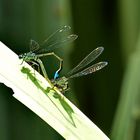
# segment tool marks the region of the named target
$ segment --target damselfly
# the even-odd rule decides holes
[[[56,57],[56,59],[58,59],[60,63],[58,70],[57,70],[55,75],[59,76],[58,75],[58,73],[61,71],[62,67],[63,59],[62,59],[57,55],[53,52],[53,50],[61,46],[66,43],[74,41],[78,36],[74,34],[69,34],[69,30],[72,28],[69,26],[63,26],[63,27],[57,30],[52,34],[40,45],[35,41],[33,40],[30,41],[30,51],[26,53],[22,54],[19,55],[19,58],[24,60],[22,61],[30,62],[34,65],[40,66],[42,71],[45,78],[47,78],[47,74],[43,64],[41,60],[40,59],[41,57],[53,55],[52,56]]]
[[[68,90],[69,89],[68,86],[68,80],[72,78],[78,77],[90,74],[99,70],[105,67],[108,63],[109,62],[102,61],[104,62],[99,62],[90,66],[86,68],[85,67],[91,63],[93,61],[103,52],[104,48],[102,47],[98,47],[89,54],[75,67],[70,71],[67,75],[60,78],[51,80],[51,81],[55,87],[56,86],[60,91],[64,92]]]

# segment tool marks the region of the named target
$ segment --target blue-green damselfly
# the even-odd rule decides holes
[[[99,62],[90,66],[86,68],[85,67],[87,66],[93,61],[103,52],[104,48],[103,47],[99,47],[95,49],[89,54],[75,67],[68,73],[67,74],[67,75],[56,79],[52,79],[51,81],[55,87],[56,87],[62,92],[64,92],[68,90],[69,89],[68,84],[68,80],[72,78],[78,77],[90,74],[95,72],[105,67],[108,63],[109,62],[101,61],[103,62]]]

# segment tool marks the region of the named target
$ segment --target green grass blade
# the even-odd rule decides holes
[[[0,56],[0,82],[4,83],[6,86],[10,87],[14,91],[14,95],[13,96],[22,103],[35,113],[47,123],[52,127],[61,135],[66,139],[69,140],[109,140],[109,138],[92,122],[75,106],[66,98],[59,92],[57,88],[53,89],[49,79],[47,80],[34,70],[26,63],[25,62],[21,65],[22,60],[19,60],[17,55],[8,48],[2,43],[0,41],[0,49],[1,47]]]
[[[139,88],[140,86],[140,79],[139,75],[140,69],[140,34],[137,43],[136,48],[130,56],[129,59],[123,81],[122,86],[121,92],[120,99],[118,103],[118,106],[112,130],[111,137],[114,140],[132,140],[134,139],[136,130],[137,122],[139,120],[140,116],[140,106],[139,102],[140,94]]]

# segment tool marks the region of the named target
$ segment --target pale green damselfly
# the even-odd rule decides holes
[[[22,61],[30,62],[34,65],[36,65],[41,68],[41,70],[45,78],[48,78],[46,71],[42,62],[40,59],[41,57],[48,56],[52,55],[52,56],[56,57],[59,61],[60,62],[59,67],[55,74],[56,76],[61,71],[63,62],[63,59],[61,58],[53,52],[53,50],[59,47],[63,46],[63,44],[74,41],[78,36],[74,34],[69,34],[69,32],[71,28],[70,26],[63,26],[63,27],[57,30],[52,34],[40,45],[35,41],[33,40],[30,41],[30,51],[26,53],[21,54],[20,53],[19,58],[24,60]]]

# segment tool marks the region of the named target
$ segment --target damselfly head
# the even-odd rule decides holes
[[[22,54],[18,55],[19,59],[21,59],[25,57],[25,54]]]

